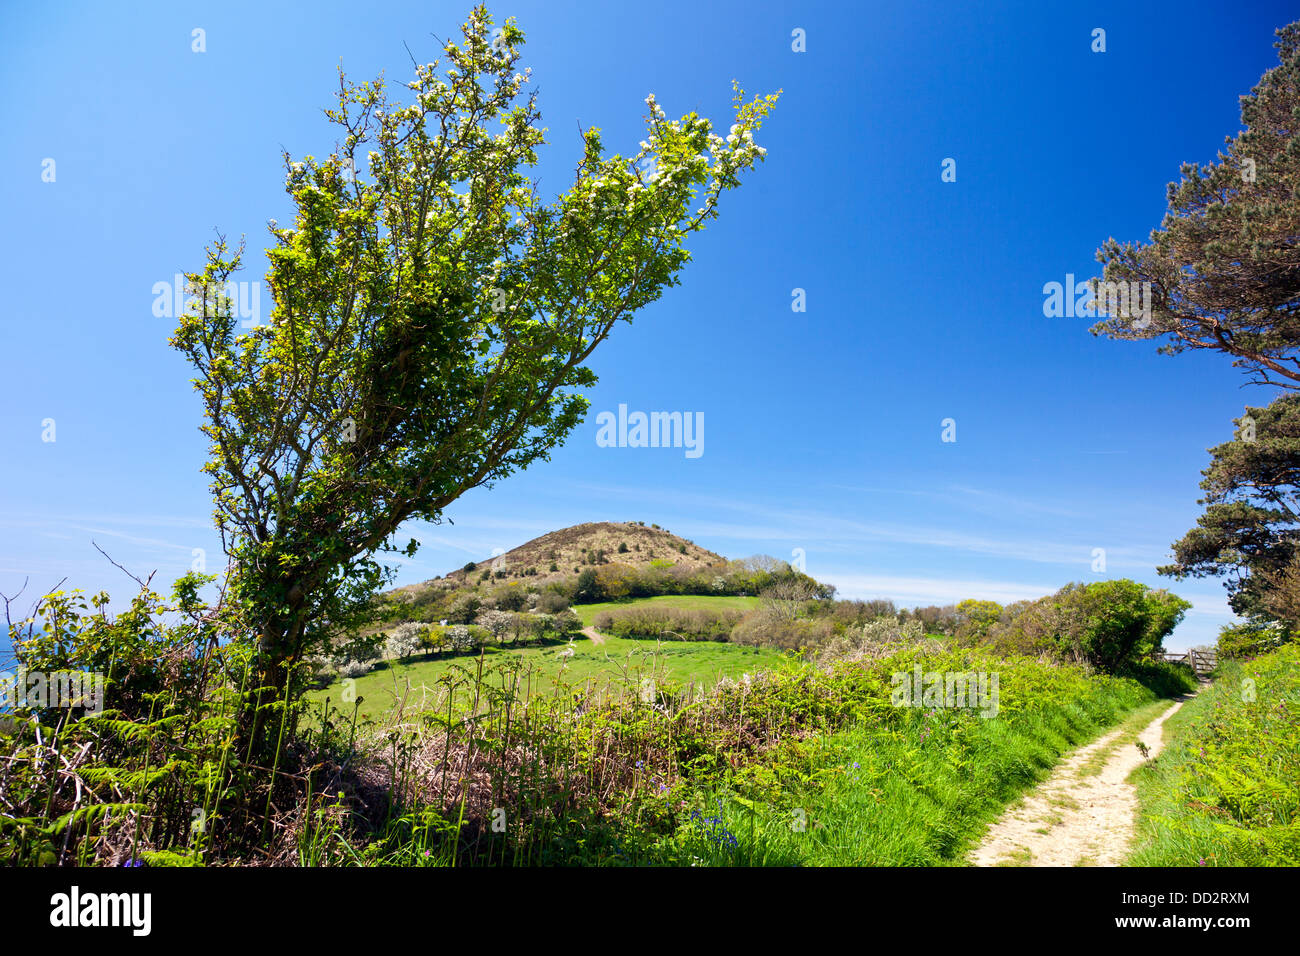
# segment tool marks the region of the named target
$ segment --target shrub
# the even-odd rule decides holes
[[[452,652],[457,653],[467,652],[475,649],[483,643],[482,637],[491,635],[486,629],[473,627],[465,625],[452,625],[445,629],[446,641]]]
[[[441,651],[449,642],[447,632],[450,628],[434,624],[426,628],[422,638],[424,649],[431,652]]]
[[[512,632],[515,626],[515,615],[509,611],[497,610],[491,610],[480,613],[477,620],[479,624],[487,629],[498,643],[502,642],[507,634]]]
[[[833,635],[833,624],[828,618],[794,620],[770,619],[758,613],[751,613],[741,620],[732,631],[731,642],[748,646],[774,648],[787,651],[802,651],[823,646],[829,642]]]
[[[566,609],[570,606],[570,601],[566,596],[553,590],[549,590],[539,593],[535,608],[540,612],[546,614],[553,614]]]
[[[901,623],[894,617],[878,617],[833,639],[821,650],[820,657],[822,661],[880,659],[910,647],[923,646],[932,651],[940,650],[941,646],[927,638],[920,622],[913,620]]]
[[[1021,602],[1005,609],[997,622],[986,629],[980,639],[1001,652],[1032,654],[1048,650],[1060,659],[1085,662],[1111,673],[1156,654],[1167,636],[1181,620],[1190,603],[1164,590],[1155,590],[1128,579],[1081,584],[1071,583],[1052,595],[1030,602]],[[971,632],[964,623],[959,629],[959,635]]]
[[[454,624],[470,624],[475,618],[481,607],[481,601],[477,594],[470,591],[459,595],[453,599],[446,613],[446,620]]]
[[[895,620],[899,619],[899,614],[892,601],[884,600],[863,601],[858,599],[833,602],[827,612],[837,633],[842,633],[852,628],[858,627],[879,617],[888,617]]]
[[[517,584],[510,584],[494,589],[489,601],[495,608],[505,611],[520,611],[526,606],[528,595],[524,588]]]
[[[948,635],[954,634],[958,625],[959,618],[955,605],[937,606],[932,605],[899,612],[900,620],[914,619],[919,621],[926,632]]]
[[[570,608],[552,615],[556,634],[560,636],[570,636],[581,632],[583,626],[580,618]]]
[[[1221,660],[1233,660],[1248,659],[1278,648],[1292,640],[1293,636],[1284,625],[1274,622],[1249,622],[1244,624],[1226,625],[1220,631],[1216,645],[1218,656]]]
[[[963,600],[956,605],[957,623],[955,634],[958,639],[964,643],[980,643],[999,619],[1003,611],[1002,606],[996,602],[984,600]]]
[[[743,612],[732,609],[708,610],[642,605],[610,611],[603,611],[594,619],[597,630],[619,637],[638,638],[654,638],[674,640],[701,640],[726,641],[734,627],[743,616]]]
[[[424,648],[424,636],[428,628],[423,623],[409,622],[400,625],[389,634],[384,646],[384,657],[401,658],[412,656]]]
[[[354,678],[362,676],[370,672],[374,666],[374,661],[363,662],[359,661],[347,661],[339,667],[338,672],[340,677],[347,678]]]
[[[604,593],[601,589],[594,569],[588,568],[579,574],[574,590],[574,601],[581,603],[598,603],[604,599]]]

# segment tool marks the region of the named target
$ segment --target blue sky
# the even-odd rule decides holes
[[[1196,519],[1199,473],[1244,406],[1272,398],[1217,355],[1157,356],[1154,345],[1092,338],[1085,318],[1045,318],[1043,284],[1093,274],[1095,250],[1105,238],[1143,239],[1164,213],[1165,188],[1183,161],[1208,161],[1239,124],[1238,100],[1275,61],[1273,30],[1291,18],[1286,4],[729,3],[585,4],[553,2],[496,4],[493,14],[518,16],[549,136],[541,171],[543,189],[565,189],[579,148],[578,125],[603,127],[608,148],[635,152],[647,92],[669,111],[726,118],[733,76],[751,93],[785,90],[760,138],[768,157],[695,244],[683,281],[597,352],[589,418],[549,462],[455,502],[444,525],[411,527],[425,547],[402,566],[396,583],[418,582],[561,526],[592,520],[653,521],[729,557],[804,552],[808,572],[852,597],[890,596],[904,604],[1037,597],[1071,581],[1123,576],[1170,587],[1195,603],[1170,646],[1207,642],[1230,617],[1219,581],[1168,582],[1153,570]],[[424,62],[464,19],[469,3],[386,3],[382,10],[327,2],[310,7],[261,3],[8,6],[0,13],[0,97],[6,134],[0,149],[0,273],[7,291],[0,386],[0,591],[34,594],[59,582],[128,599],[133,585],[93,549],[92,539],[133,572],[167,583],[189,568],[196,547],[219,565],[190,369],[165,343],[175,321],[153,316],[154,284],[199,266],[214,229],[249,239],[246,280],[262,278],[266,219],[291,220],[279,152],[327,154],[335,137],[323,118],[340,62],[355,80],[385,71],[395,90],[411,77],[405,44]],[[688,459],[683,449],[598,447],[596,415],[622,404],[633,410],[703,413],[704,454]],[[941,162],[956,159],[957,182],[941,182]],[[1106,29],[1106,53],[1089,49],[1095,27]],[[941,442],[942,419],[955,419],[957,441]],[[793,289],[805,289],[807,312],[791,311]],[[791,51],[792,30],[806,31],[806,53]],[[191,52],[193,29],[205,30],[206,52]],[[1093,571],[1094,548],[1105,549],[1106,572]],[[43,420],[54,419],[56,441],[42,441]],[[55,182],[41,181],[46,158],[55,159]]]

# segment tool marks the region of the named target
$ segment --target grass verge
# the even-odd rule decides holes
[[[1046,777],[1062,756],[1127,715],[1140,727],[1169,704],[1152,690],[1130,678],[1087,676],[1071,668],[1010,659],[999,661],[1004,706],[997,718],[985,719],[975,712],[951,709],[899,710],[890,720],[866,721],[806,744],[798,751],[799,760],[771,759],[732,775],[727,786],[704,794],[676,833],[657,847],[661,862],[691,865],[928,866],[961,864],[970,848],[1011,801]]]
[[[1134,772],[1140,804],[1137,839],[1128,864],[1142,866],[1235,866],[1300,865],[1300,662],[1300,647],[1287,646],[1248,663],[1226,662],[1219,668],[1214,685],[1186,704],[1163,725],[1167,745],[1159,758]]]

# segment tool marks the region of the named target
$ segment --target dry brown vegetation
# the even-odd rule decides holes
[[[596,565],[593,557],[603,555],[603,563],[643,567],[655,561],[665,561],[690,570],[726,564],[726,559],[666,530],[631,522],[588,522],[551,532],[529,541],[497,557],[488,557],[476,562],[474,570],[467,572],[463,567],[450,572],[440,580],[458,585],[475,582],[484,571],[491,571],[497,584],[525,580],[539,584],[571,577],[576,570]],[[395,589],[393,595],[415,597],[427,587],[427,582]],[[624,552],[618,551],[621,544],[628,549]],[[500,578],[496,576],[497,570],[505,572]]]

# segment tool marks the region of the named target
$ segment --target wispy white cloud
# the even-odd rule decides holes
[[[951,604],[966,599],[992,600],[1002,604],[1041,597],[1057,590],[1060,584],[1035,584],[1018,581],[975,579],[962,580],[936,577],[879,575],[873,574],[831,574],[824,575],[821,579],[836,586],[839,597],[849,599],[889,598],[903,605]]]
[[[1048,539],[1010,535],[993,536],[966,532],[947,527],[856,520],[847,515],[758,505],[737,499],[716,499],[709,496],[665,495],[657,489],[641,489],[649,501],[660,497],[677,507],[687,504],[710,512],[740,513],[752,516],[752,521],[732,522],[715,520],[685,521],[689,528],[678,528],[693,538],[709,537],[739,542],[782,542],[846,554],[864,554],[886,544],[913,546],[1060,566],[1090,567],[1095,547],[1104,547],[1108,567],[1119,569],[1149,569],[1167,561],[1167,552],[1156,548],[1116,545],[1105,540],[1108,536],[1089,526],[1093,533],[1085,540],[1081,523],[1074,540]],[[589,485],[586,490],[618,497],[636,497],[632,489]]]
[[[212,530],[214,525],[209,517],[174,515],[105,513],[95,515],[21,512],[0,512],[0,527],[26,527],[77,526],[91,523],[153,528],[160,527],[180,527]]]
[[[1028,494],[1018,495],[990,491],[959,484],[946,485],[936,489],[912,488],[887,488],[846,484],[829,484],[828,488],[866,495],[895,495],[920,498],[946,503],[958,509],[983,514],[1034,516],[1046,514],[1075,519],[1087,517],[1077,506],[1067,507],[1059,503],[1035,499]]]
[[[162,539],[142,537],[108,528],[72,525],[75,529],[87,532],[92,536],[107,537],[125,541],[138,546],[158,550],[174,550],[189,553],[195,547],[193,543],[179,543]]]

